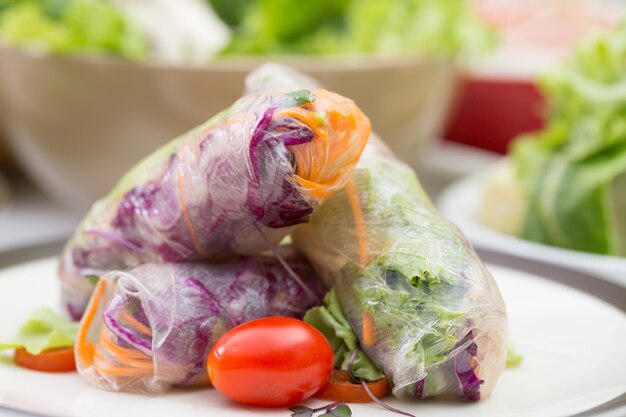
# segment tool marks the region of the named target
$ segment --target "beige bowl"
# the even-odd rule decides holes
[[[0,122],[6,129],[9,142],[17,158],[34,180],[52,195],[69,206],[82,209],[110,189],[118,177],[142,157],[170,139],[191,128],[228,106],[241,95],[245,75],[264,61],[255,58],[223,60],[203,66],[186,66],[150,63],[140,64],[100,57],[56,57],[0,46]],[[416,59],[358,59],[283,58],[268,60],[284,62],[317,78],[328,88],[353,99],[371,119],[375,130],[408,162],[415,164],[425,145],[439,134],[445,121],[456,84],[454,67],[450,62]]]

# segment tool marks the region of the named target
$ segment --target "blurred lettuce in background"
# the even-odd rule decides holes
[[[232,27],[240,25],[243,21],[251,5],[256,1],[252,0],[210,0],[209,2],[215,11],[223,21]]]
[[[58,54],[77,54],[104,53],[132,60],[140,60],[149,57],[149,48],[146,39],[134,24],[106,0],[0,0],[0,35],[7,44],[35,47]]]
[[[441,55],[452,55],[462,51],[476,52],[487,49],[494,41],[494,32],[476,17],[470,1],[464,0],[332,0],[305,1],[295,0],[276,0],[238,1],[228,9],[223,8],[224,0],[210,0],[217,12],[228,22],[234,14],[238,17],[232,21],[236,33],[231,44],[226,50],[225,54],[274,54],[293,53],[316,54],[362,53]]]
[[[522,238],[572,249],[603,254],[626,256],[626,153],[626,21],[618,30],[608,34],[596,34],[581,44],[570,59],[541,78],[541,86],[548,100],[549,123],[545,129],[535,134],[524,136],[514,142],[511,155],[522,188],[529,200],[527,214],[520,232]]]
[[[201,0],[200,4],[211,14],[211,7],[221,19],[233,29],[233,37],[221,55],[261,54],[320,54],[453,55],[463,51],[474,52],[486,49],[494,41],[494,32],[476,18],[470,0]],[[34,47],[57,54],[109,54],[132,60],[143,60],[156,56],[154,38],[143,32],[134,20],[117,8],[128,4],[132,7],[131,1],[91,0],[0,0],[0,38],[4,43],[26,47]],[[151,15],[164,5],[141,3],[142,12]],[[159,24],[165,34],[170,30],[167,19]],[[207,21],[205,27],[212,27],[208,17],[204,16]],[[210,60],[214,54],[206,53],[206,61]],[[151,16],[133,16],[142,20]],[[169,42],[175,44],[173,35]]]

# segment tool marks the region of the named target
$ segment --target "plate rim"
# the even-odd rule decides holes
[[[611,282],[619,286],[626,287],[626,278],[621,279],[617,277],[618,273],[626,277],[626,258],[577,251],[526,240],[499,232],[484,225],[478,221],[476,212],[480,199],[484,192],[484,183],[497,163],[478,172],[463,177],[452,182],[441,192],[436,200],[436,205],[442,215],[459,227],[475,247],[508,255],[512,255],[537,262],[555,265],[569,271],[578,271],[583,270],[592,278]],[[468,194],[472,191],[470,201],[464,200],[466,210],[462,212],[455,209],[459,202],[459,197]],[[585,267],[590,262],[601,263],[603,272],[595,272],[589,267]],[[568,264],[553,260],[558,258],[564,256],[568,258]],[[504,246],[496,243],[504,243],[509,244]],[[536,253],[543,253],[539,257]]]

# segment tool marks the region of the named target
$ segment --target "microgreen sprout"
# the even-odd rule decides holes
[[[356,358],[357,350],[356,348],[352,351],[348,365],[348,374],[351,382],[356,383],[360,383],[363,387],[368,396],[377,404],[383,408],[387,410],[392,412],[410,417],[415,417],[414,415],[395,408],[383,402],[374,395],[369,388],[366,381],[362,379],[355,376],[353,372],[353,365]]]
[[[350,408],[346,405],[344,401],[339,401],[317,408],[313,409],[305,406],[296,406],[289,408],[293,412],[290,417],[312,417],[315,413],[324,412],[317,417],[348,417],[352,416],[352,412]]]

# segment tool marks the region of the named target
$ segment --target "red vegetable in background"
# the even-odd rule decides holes
[[[283,407],[295,404],[315,394],[327,381],[333,369],[333,351],[325,337],[314,327],[302,321],[285,317],[271,317],[251,321],[236,327],[223,335],[211,349],[207,362],[209,378],[216,389],[224,395],[235,401],[257,406],[270,407]]]

